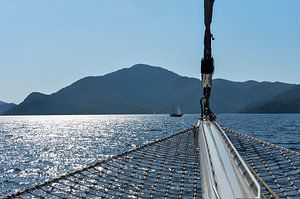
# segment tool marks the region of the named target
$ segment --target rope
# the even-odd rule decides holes
[[[210,28],[212,21],[213,10],[214,0],[204,0],[204,22],[205,26],[204,43],[204,58],[210,58],[212,57],[211,46],[211,40],[214,39],[212,34],[211,32],[211,28]]]
[[[66,174],[54,179],[41,184],[6,197],[7,198],[30,198],[34,197],[39,198],[93,198],[97,197],[104,198],[118,197],[147,198],[151,197],[158,198],[164,197],[171,198],[202,198],[201,183],[201,173],[199,163],[199,156],[195,140],[195,131],[189,129],[186,131],[180,132],[164,139],[146,145],[99,162],[77,171]]]
[[[300,153],[260,140],[256,138],[239,133],[233,131],[228,129],[224,129],[226,133],[229,137],[232,142],[243,158],[255,173],[255,175],[262,179],[266,183],[261,183],[264,189],[264,194],[270,198],[300,198]]]
[[[152,143],[137,148],[113,157],[98,162],[85,168],[63,175],[57,178],[32,187],[8,196],[4,198],[115,198],[125,197],[130,198],[202,198],[201,181],[201,173],[199,161],[199,149],[197,145],[198,128],[193,128],[173,135]],[[262,187],[263,196],[267,198],[300,198],[300,153],[266,142],[250,136],[235,132],[229,129],[223,128],[229,138],[258,180]]]
[[[203,91],[203,97],[204,98],[200,100],[201,106],[201,116],[203,119],[203,115],[211,120],[215,120],[215,115],[210,109],[209,104],[209,100],[211,92],[212,84],[212,78],[214,70],[214,60],[212,56],[211,43],[212,39],[214,39],[212,35],[210,25],[211,27],[214,0],[204,0],[204,22],[205,26],[204,41],[204,53],[203,57],[201,61],[201,75]],[[203,105],[202,105],[202,101],[203,99]],[[205,108],[203,110],[202,106]]]

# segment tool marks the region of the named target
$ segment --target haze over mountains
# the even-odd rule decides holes
[[[178,104],[184,113],[198,113],[200,109],[199,100],[201,97],[201,83],[198,79],[180,76],[172,72],[159,67],[155,67],[143,64],[138,64],[129,68],[125,68],[103,76],[90,77],[86,77],[50,95],[46,95],[41,93],[32,93],[20,104],[5,112],[5,114],[17,115],[77,114],[129,114],[152,113],[170,113],[175,111]],[[211,103],[213,111],[220,113],[228,112],[232,113],[239,112],[270,112],[269,108],[257,108],[277,99],[281,99],[285,102],[290,97],[292,101],[294,97],[290,95],[286,98],[285,92],[299,92],[299,86],[291,84],[279,83],[249,81],[245,82],[234,82],[222,79],[214,79]],[[299,105],[300,100],[296,100],[290,108],[288,104],[284,109],[286,112],[300,112],[295,106]],[[272,109],[271,112],[278,112],[283,111],[280,109]],[[275,102],[279,104],[275,107],[280,107],[280,102]],[[285,96],[280,98],[277,96]]]
[[[16,106],[16,104],[3,102],[4,101],[0,101],[0,114],[1,114],[12,108]]]
[[[275,97],[268,101],[254,104],[251,104],[244,108],[241,112],[248,113],[300,113],[300,85],[298,85],[281,93]]]

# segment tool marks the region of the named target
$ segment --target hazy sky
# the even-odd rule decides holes
[[[0,0],[0,100],[19,103],[31,92],[36,91],[49,94],[58,90],[85,76],[97,76],[139,63],[143,63],[164,67],[181,75],[199,77],[203,45],[203,0]],[[213,52],[216,62],[215,78],[225,78],[230,80],[241,81],[252,79],[262,81],[279,81],[293,83],[300,83],[300,0],[216,0],[213,27],[213,33],[216,39],[213,44]]]

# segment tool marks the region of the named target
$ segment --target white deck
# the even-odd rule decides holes
[[[205,121],[199,121],[199,137],[198,141],[200,153],[200,160],[202,168],[202,178],[203,196],[208,199],[219,198],[225,199],[242,198],[260,198],[261,192],[259,183],[256,180],[245,163],[240,156],[226,135],[216,122],[204,120]]]

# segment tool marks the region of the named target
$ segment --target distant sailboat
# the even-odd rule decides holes
[[[181,111],[179,106],[177,106],[177,112],[175,113],[171,113],[170,116],[173,117],[181,117],[183,114]]]

